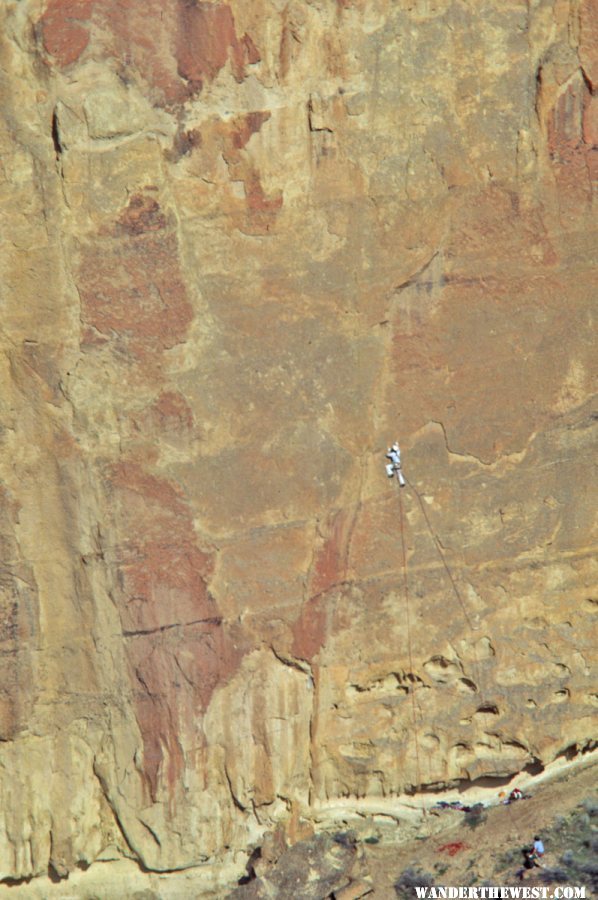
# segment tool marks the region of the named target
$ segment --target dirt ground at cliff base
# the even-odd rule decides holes
[[[520,848],[533,842],[534,834],[544,835],[557,817],[567,817],[587,798],[596,796],[598,777],[598,763],[594,762],[586,767],[564,771],[556,780],[529,786],[530,798],[507,805],[498,805],[485,810],[485,818],[475,829],[468,825],[462,812],[432,812],[427,815],[429,825],[424,824],[421,835],[405,844],[363,844],[374,889],[368,896],[377,900],[388,900],[396,896],[394,885],[401,873],[410,868],[431,875],[436,885],[509,884],[520,883],[514,877],[521,861]],[[560,855],[569,848],[545,837],[546,851],[543,863],[544,868],[558,867]],[[427,836],[426,830],[437,816],[446,817],[446,829]],[[524,883],[530,885],[541,884],[539,870],[533,870],[532,878],[528,874]],[[441,847],[459,844],[465,845],[453,856]],[[514,859],[505,864],[508,854]],[[593,897],[589,888],[585,897]]]
[[[369,844],[366,829],[357,840],[355,857],[349,851],[346,870],[337,869],[332,894],[326,884],[326,866],[330,861],[324,846],[339,844],[342,853],[352,846],[339,839],[352,833],[329,829],[288,848],[272,867],[262,873],[266,881],[252,880],[242,888],[234,888],[242,869],[217,873],[209,866],[173,873],[141,872],[133,860],[117,859],[94,863],[87,871],[77,871],[58,883],[42,878],[19,885],[0,885],[0,896],[33,900],[108,900],[132,897],[136,900],[189,900],[196,898],[219,900],[229,896],[253,898],[274,897],[279,900],[369,897],[373,900],[392,900],[397,897],[394,885],[406,869],[422,873],[422,883],[442,886],[520,884],[514,875],[521,862],[521,847],[530,845],[535,834],[541,834],[546,848],[542,872],[535,870],[525,878],[524,885],[547,885],[541,880],[547,869],[564,871],[568,885],[586,885],[586,900],[597,898],[595,862],[590,869],[566,864],[567,854],[587,863],[598,844],[598,763],[593,756],[585,762],[565,763],[555,772],[526,781],[525,789],[532,797],[509,805],[486,806],[482,820],[475,828],[468,825],[464,812],[428,812],[418,837],[405,839],[406,834],[412,834],[413,821],[398,823],[395,834],[379,832],[380,843]],[[298,890],[276,889],[293,875],[292,854],[299,860]],[[446,845],[464,845],[453,857]],[[415,896],[412,888],[401,893],[401,900]]]

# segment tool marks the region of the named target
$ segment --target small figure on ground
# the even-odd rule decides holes
[[[523,793],[519,788],[514,788],[510,793],[507,798],[502,800],[503,804],[507,805],[518,800],[527,799],[531,799],[532,794],[527,793]]]
[[[541,858],[544,854],[545,850],[543,842],[540,836],[534,836],[533,853],[536,858]]]

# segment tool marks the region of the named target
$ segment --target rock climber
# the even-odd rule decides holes
[[[386,473],[390,479],[396,472],[400,487],[404,487],[406,483],[401,470],[401,455],[399,445],[396,441],[388,450],[386,454],[386,458],[390,459],[390,463],[386,464]]]

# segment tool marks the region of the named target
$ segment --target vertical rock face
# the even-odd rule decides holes
[[[357,0],[246,4],[173,0],[7,0],[0,13],[2,241],[0,567],[0,876],[12,879],[67,872],[111,850],[160,872],[233,857],[273,824],[322,817],[343,802],[392,806],[400,793],[513,773],[592,746],[592,617],[595,613],[595,353],[598,13],[594,0]],[[383,474],[383,452],[399,436],[410,486],[400,495]]]

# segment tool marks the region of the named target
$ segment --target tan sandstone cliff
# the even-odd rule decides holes
[[[242,874],[246,849],[279,821],[288,829],[350,809],[391,811],[404,793],[530,770],[594,746],[597,696],[591,670],[596,608],[595,337],[597,278],[598,9],[595,0],[234,0],[5,0],[0,9],[1,372],[0,379],[0,878],[59,877],[103,857],[129,856],[146,869],[163,871],[228,862],[228,872]],[[398,436],[410,485],[402,494],[406,570],[402,558],[399,494],[383,472],[385,446]]]

